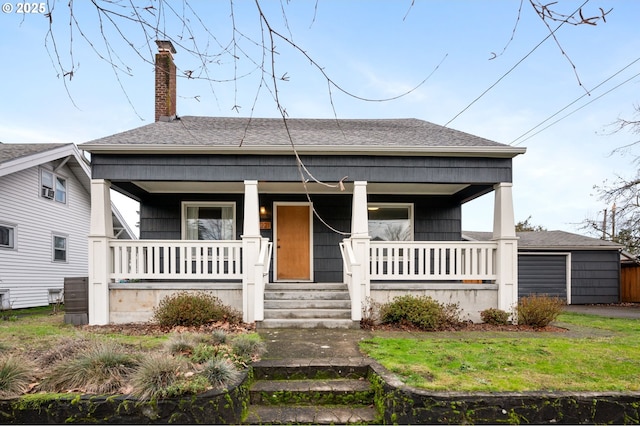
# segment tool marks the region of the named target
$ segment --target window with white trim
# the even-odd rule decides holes
[[[235,240],[235,203],[229,202],[183,202],[182,207],[182,238],[188,240]]]
[[[413,204],[376,204],[370,203],[368,206],[368,221],[369,233],[372,241],[413,241]]]
[[[52,239],[53,247],[53,262],[67,262],[68,246],[68,240],[67,236],[61,235],[56,235],[54,234]]]
[[[0,224],[0,248],[15,249],[16,246],[15,241],[16,227],[12,225]]]
[[[66,203],[67,197],[67,183],[66,179],[50,171],[41,168],[41,184],[40,197],[53,200],[60,203]]]

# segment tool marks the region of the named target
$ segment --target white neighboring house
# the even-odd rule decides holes
[[[83,277],[88,275],[88,240],[91,209],[90,202],[90,170],[87,162],[74,144],[12,144],[0,143],[0,305],[2,309],[43,306],[63,300],[64,277]],[[115,233],[119,238],[130,239],[135,237],[116,208],[112,206]]]

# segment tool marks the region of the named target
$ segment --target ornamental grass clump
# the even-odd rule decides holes
[[[162,299],[159,304],[154,310],[153,320],[163,326],[171,327],[180,326],[199,326],[218,321],[225,321],[231,323],[237,323],[241,322],[242,317],[240,313],[232,308],[223,304],[220,299],[210,294],[203,292],[196,292],[192,293],[183,291],[168,296]]]
[[[30,362],[11,355],[0,358],[0,398],[10,398],[18,396],[24,393],[28,388],[33,379],[32,372],[34,369]]]
[[[118,393],[125,387],[131,374],[138,363],[138,359],[130,354],[119,344],[109,341],[93,342],[86,348],[80,351],[72,359],[62,359],[55,364],[41,384],[42,390],[57,392],[62,392],[74,389],[83,392],[97,394]]]
[[[429,296],[420,296],[406,295],[396,297],[390,302],[381,306],[380,311],[380,315],[382,323],[391,324],[397,324],[411,326],[427,331],[435,331],[459,327],[461,323],[460,316],[460,310],[457,304],[441,304]]]
[[[545,295],[536,295],[534,294],[520,299],[516,308],[516,312],[518,324],[523,325],[527,325],[536,328],[542,328],[547,326],[556,319],[563,309],[565,305],[564,301],[557,297],[552,297]]]
[[[142,400],[154,400],[171,396],[171,391],[182,378],[188,365],[182,357],[175,357],[169,354],[161,353],[155,353],[143,359],[138,366],[132,375],[131,384],[133,389],[131,394]]]
[[[480,316],[482,321],[487,324],[496,325],[507,325],[509,322],[509,313],[503,310],[495,308],[489,308],[480,312]]]
[[[216,388],[224,388],[233,383],[239,378],[240,373],[229,359],[218,357],[209,360],[204,366],[201,374],[203,374],[211,385]]]
[[[256,333],[251,333],[247,334],[240,334],[231,339],[230,344],[234,355],[236,355],[242,362],[249,362],[258,358],[266,352],[266,345],[261,339],[260,335]]]

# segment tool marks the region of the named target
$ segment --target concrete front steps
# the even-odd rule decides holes
[[[367,377],[369,369],[367,365],[349,360],[333,360],[332,365],[292,365],[291,361],[273,361],[258,362],[253,366],[254,381],[249,391],[250,399],[246,424],[377,424],[376,411],[374,407],[374,391]]]
[[[290,283],[270,283],[265,286],[264,303],[264,320],[257,323],[257,328],[360,328],[359,322],[351,320],[351,303],[348,291],[347,285],[343,283],[320,283],[292,282]]]

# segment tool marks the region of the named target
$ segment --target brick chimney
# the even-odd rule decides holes
[[[177,53],[171,41],[167,41],[157,40],[158,52],[156,55],[155,70],[155,121],[170,121],[176,117],[176,67],[174,63],[172,54]]]

